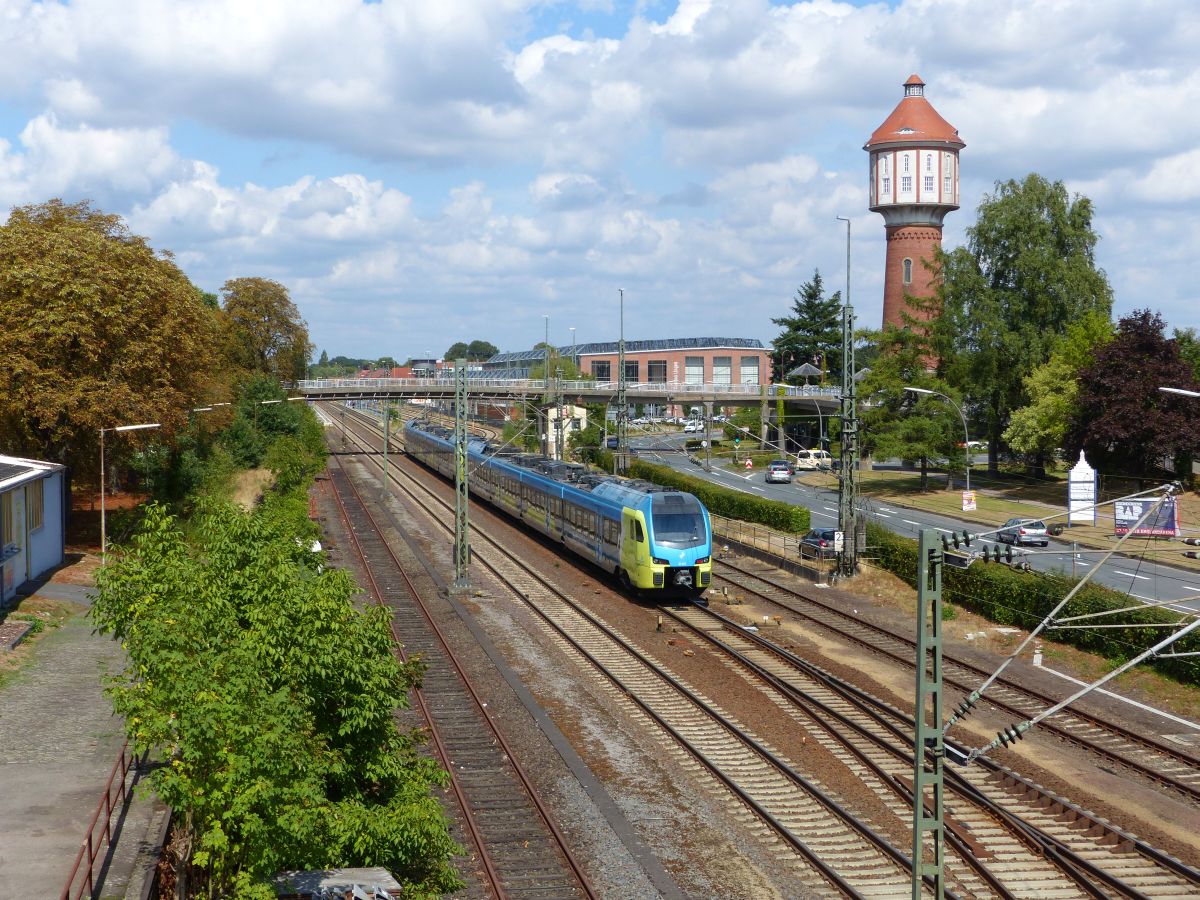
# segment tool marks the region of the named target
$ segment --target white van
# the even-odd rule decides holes
[[[827,451],[819,449],[801,450],[797,453],[796,462],[796,470],[832,470],[833,458]]]

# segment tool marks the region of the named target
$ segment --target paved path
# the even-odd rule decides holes
[[[119,671],[122,664],[120,647],[108,637],[94,636],[81,589],[68,585],[45,585],[44,596],[71,601],[78,611],[57,628],[43,633],[21,671],[0,689],[0,897],[58,898],[123,741],[122,723],[113,716],[102,686],[105,676]],[[129,873],[116,864],[103,896],[122,896]],[[137,841],[146,830],[141,809],[129,816],[123,832]]]

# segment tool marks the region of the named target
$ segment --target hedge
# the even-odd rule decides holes
[[[976,561],[966,569],[943,567],[943,598],[972,611],[996,623],[1030,630],[1037,626],[1062,598],[1077,584],[1078,579],[1054,573],[1020,571],[1005,565]],[[1052,630],[1045,632],[1049,639],[1100,655],[1119,665],[1172,632],[1162,627],[1137,627],[1176,622],[1180,615],[1163,609],[1144,607],[1097,620],[1103,624],[1129,623],[1129,628]],[[867,543],[878,552],[878,565],[912,585],[916,586],[917,541],[893,533],[874,523],[867,523]],[[1129,595],[1089,582],[1059,615],[1065,617],[1129,607],[1135,602]],[[1151,664],[1157,671],[1185,683],[1200,685],[1200,667],[1192,659],[1156,659]],[[1200,651],[1200,638],[1193,632],[1164,652]]]
[[[784,532],[803,533],[811,528],[811,515],[807,508],[783,502],[754,497],[741,492],[686,475],[666,467],[635,460],[631,464],[629,475],[691,493],[698,497],[711,513],[728,518],[762,524]]]

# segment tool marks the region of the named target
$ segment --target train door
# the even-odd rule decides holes
[[[620,550],[621,568],[635,587],[650,586],[642,583],[644,574],[649,572],[649,556],[644,517],[641,512],[626,507],[622,512],[622,524]]]

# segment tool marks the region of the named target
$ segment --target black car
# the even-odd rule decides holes
[[[822,560],[836,556],[835,543],[836,529],[830,528],[811,529],[801,539],[799,543],[799,550],[801,558],[816,559]]]

